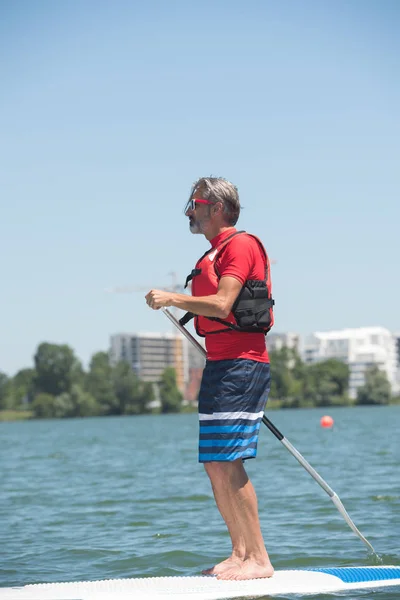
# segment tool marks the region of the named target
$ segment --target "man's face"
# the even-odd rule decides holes
[[[192,196],[192,206],[189,206],[185,213],[189,220],[189,227],[192,234],[205,234],[207,230],[207,227],[211,219],[211,207],[212,203],[202,198],[201,191],[199,190],[195,190]]]

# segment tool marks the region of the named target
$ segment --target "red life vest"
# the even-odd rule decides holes
[[[195,326],[197,334],[201,336],[233,330],[249,333],[267,333],[274,324],[272,290],[270,272],[270,263],[262,242],[255,236],[244,231],[236,231],[217,246],[207,251],[198,261],[195,268],[187,278],[185,287],[192,279],[192,296],[204,296],[217,294],[220,276],[216,267],[216,260],[234,236],[241,234],[250,235],[257,241],[265,260],[265,280],[249,280],[245,282],[232,308],[231,312],[225,320],[214,317],[197,316],[187,312],[180,321],[182,325],[186,324],[191,318],[195,317]]]

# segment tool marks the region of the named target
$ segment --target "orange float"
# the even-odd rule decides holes
[[[328,415],[324,415],[320,420],[320,425],[324,428],[329,428],[333,427],[334,423],[334,421],[332,417]]]

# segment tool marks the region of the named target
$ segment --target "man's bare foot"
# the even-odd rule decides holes
[[[218,575],[223,573],[226,571],[238,566],[243,562],[239,559],[231,556],[223,561],[212,567],[208,569],[203,570],[202,573],[204,575]]]
[[[244,580],[260,578],[268,578],[272,576],[275,570],[269,562],[261,564],[251,559],[246,559],[246,560],[238,564],[233,565],[228,569],[217,574],[217,579],[226,580]]]

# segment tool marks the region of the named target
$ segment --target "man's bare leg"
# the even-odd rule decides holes
[[[232,553],[229,558],[210,569],[202,572],[205,574],[215,574],[220,579],[248,579],[272,576],[274,571],[265,547],[260,528],[256,494],[243,466],[241,459],[231,462],[215,462],[205,463],[205,467],[210,479],[218,508],[228,528],[232,543]]]
[[[232,553],[230,557],[211,568],[202,571],[203,574],[212,575],[218,575],[234,566],[244,562],[246,552],[245,541],[241,535],[240,524],[234,517],[235,513],[235,504],[233,500],[233,494],[227,493],[227,489],[224,484],[225,480],[231,478],[230,467],[233,463],[224,463],[215,462],[211,463],[205,463],[205,469],[210,479],[215,500],[220,513],[224,520],[231,538],[232,548]],[[234,473],[234,468],[231,472]]]

